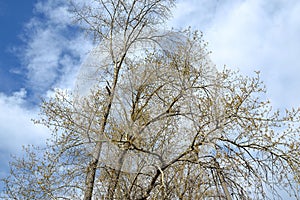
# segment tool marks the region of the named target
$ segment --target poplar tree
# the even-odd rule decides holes
[[[209,59],[209,52],[200,32],[189,30],[180,31],[163,29],[163,24],[171,14],[170,10],[176,3],[172,0],[95,0],[83,2],[73,2],[72,7],[78,23],[93,36],[98,45],[91,54],[91,60],[85,74],[81,74],[81,82],[90,80],[87,76],[93,79],[91,87],[77,86],[82,88],[71,92],[58,90],[53,98],[44,101],[41,107],[41,117],[34,122],[45,125],[52,130],[53,134],[45,147],[25,147],[25,156],[12,161],[10,174],[4,181],[6,188],[7,199],[150,199],[269,199],[280,197],[283,191],[299,199],[300,166],[299,135],[299,109],[293,109],[282,112],[272,109],[271,104],[265,97],[266,90],[257,71],[251,78],[225,68],[219,72]]]

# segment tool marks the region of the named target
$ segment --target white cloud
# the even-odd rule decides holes
[[[42,96],[46,97],[52,90],[52,88],[73,88],[76,78],[78,69],[83,59],[85,59],[86,55],[93,45],[91,41],[82,33],[78,31],[71,25],[72,21],[66,5],[65,1],[62,0],[50,1],[39,1],[34,8],[36,13],[26,25],[22,37],[25,46],[14,49],[21,59],[23,65],[27,72],[28,83],[27,88],[37,96]],[[27,97],[25,88],[10,95],[0,93],[0,164],[2,172],[0,176],[4,175],[10,154],[21,154],[22,145],[33,144],[39,145],[45,143],[45,139],[50,136],[49,130],[42,126],[34,124],[31,120],[33,118],[38,118],[38,108],[34,105],[28,106],[32,100]]]
[[[78,31],[72,23],[72,16],[68,10],[67,4],[63,1],[58,0],[56,1],[41,1],[36,4],[35,9],[37,16],[32,18],[25,26],[25,33],[23,37],[25,44],[23,49],[17,51],[27,71],[28,86],[39,96],[45,94],[50,87],[72,87],[75,81],[74,80],[80,64],[88,52],[92,47],[92,42],[82,32]]]
[[[22,145],[35,144],[44,144],[46,138],[50,136],[48,129],[39,125],[35,125],[31,120],[33,118],[37,118],[37,109],[30,109],[25,107],[26,101],[24,100],[26,97],[26,92],[23,88],[19,91],[14,93],[10,96],[0,93],[0,159],[0,165],[2,169],[8,166],[8,159],[11,154],[19,154],[21,151]]]
[[[40,1],[36,4],[35,8],[36,12],[41,13],[47,17],[47,23],[51,23],[57,26],[59,25],[64,26],[72,24],[72,17],[69,11],[69,9],[68,5],[65,1],[57,0],[53,1],[50,0],[46,1]]]
[[[296,0],[231,0],[218,1],[214,0],[210,1],[206,0],[181,0],[175,10],[175,14],[172,23],[173,26],[186,27],[189,25],[204,32],[204,37],[209,43],[209,50],[213,51],[211,57],[213,61],[220,69],[225,64],[232,68],[239,68],[243,74],[250,74],[255,70],[260,70],[262,73],[262,78],[265,82],[268,90],[268,94],[276,107],[300,106],[300,94],[299,90],[300,80],[297,75],[300,74],[300,63],[299,59],[300,51],[300,20],[299,16],[300,10],[300,2]]]
[[[46,96],[52,88],[72,88],[75,82],[77,72],[81,62],[92,47],[92,42],[85,37],[84,34],[78,31],[74,31],[74,27],[71,26],[72,20],[65,1],[61,0],[49,1],[39,1],[35,6],[35,14],[25,26],[24,33],[22,33],[22,38],[24,42],[24,46],[15,48],[15,53],[17,53],[21,60],[23,65],[27,72],[28,83],[27,88],[37,96]],[[37,118],[38,108],[33,105],[28,109],[28,104],[34,100],[27,98],[25,89],[19,89],[21,90],[10,95],[0,93],[0,166],[6,166],[9,155],[21,152],[22,145],[31,144],[44,144],[46,136],[49,136],[49,131],[45,128],[41,126],[33,124],[31,118]]]

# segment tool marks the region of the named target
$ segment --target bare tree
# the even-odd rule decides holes
[[[169,14],[173,1],[161,0],[96,0],[85,4],[73,3],[77,18],[85,28],[93,32],[99,45],[96,51],[98,62],[92,74],[97,83],[91,92],[85,95],[57,90],[55,97],[43,103],[41,119],[36,121],[52,129],[53,135],[46,148],[27,147],[25,157],[21,159],[16,158],[11,164],[11,174],[5,180],[7,199],[175,199],[269,199],[280,197],[282,190],[299,199],[300,168],[299,153],[299,109],[292,109],[285,112],[273,111],[269,101],[264,99],[265,90],[258,73],[253,77],[245,77],[228,69],[218,72],[211,63],[201,34],[190,30],[182,31],[163,31],[158,28]]]
[[[157,37],[153,32],[156,26],[166,19],[174,0],[146,0],[142,1],[136,0],[131,1],[113,0],[101,0],[99,1],[92,1],[90,6],[85,3],[82,5],[74,3],[75,12],[80,23],[82,20],[94,34],[96,41],[98,38],[101,42],[103,39],[105,44],[103,47],[107,49],[109,57],[108,65],[106,70],[111,77],[110,80],[111,84],[106,86],[108,96],[106,99],[106,104],[103,108],[103,115],[100,121],[100,132],[98,133],[99,139],[93,151],[92,161],[90,163],[87,168],[86,188],[84,196],[86,200],[91,199],[93,191],[96,172],[102,147],[102,138],[105,132],[108,118],[114,98],[121,69],[124,64],[126,56],[134,44],[143,41],[155,41],[155,37]]]

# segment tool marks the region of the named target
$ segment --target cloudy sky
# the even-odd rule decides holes
[[[64,0],[28,0],[24,1],[14,0],[7,1],[0,0],[0,98],[0,178],[6,174],[10,154],[20,154],[21,146],[27,144],[41,144],[49,134],[45,128],[37,126],[31,123],[30,118],[37,118],[39,98],[47,96],[55,88],[72,88],[81,64],[93,46],[90,40],[73,25]],[[209,49],[213,52],[210,57],[220,70],[225,65],[231,68],[240,69],[241,73],[252,75],[254,70],[259,70],[268,90],[268,96],[276,107],[300,107],[300,81],[299,77],[300,71],[300,0],[178,0],[177,6],[174,10],[174,15],[168,25],[179,28],[191,27],[203,31],[205,40],[209,42]]]

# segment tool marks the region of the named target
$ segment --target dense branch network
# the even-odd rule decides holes
[[[88,82],[89,88],[83,87],[73,93],[58,90],[53,98],[44,102],[41,108],[41,118],[35,121],[46,126],[53,130],[53,135],[46,148],[26,148],[25,158],[16,158],[11,164],[11,175],[5,179],[7,199],[192,199],[269,199],[280,196],[283,190],[299,199],[300,165],[299,156],[299,109],[292,109],[285,112],[273,111],[270,102],[264,99],[265,89],[257,72],[254,77],[245,77],[226,68],[222,71],[217,71],[209,59],[209,53],[206,49],[207,44],[203,41],[201,33],[189,29],[184,31],[162,30],[160,26],[169,15],[174,2],[170,0],[96,0],[83,3],[78,1],[72,4],[77,19],[85,29],[92,32],[99,45],[92,55],[92,62],[87,63],[92,82]],[[83,94],[82,90],[90,91]],[[83,75],[81,82],[85,80]]]

